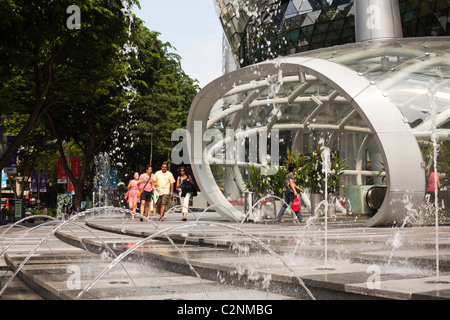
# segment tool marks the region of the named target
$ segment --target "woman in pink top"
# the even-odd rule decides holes
[[[437,191],[439,191],[440,185],[439,176],[439,172],[435,171],[437,172],[437,176],[435,176],[435,172],[434,170],[430,170],[427,176],[427,181],[426,200],[427,200],[430,212],[431,214],[433,207],[433,205],[435,201],[435,188],[437,184]],[[438,167],[436,167],[437,171]]]
[[[153,196],[152,192],[153,188],[153,182],[152,167],[147,165],[146,172],[142,174],[139,178],[139,188],[144,190],[143,191],[140,198],[140,205],[141,203],[140,209],[141,215],[145,216],[145,217],[149,218],[149,211],[151,204],[151,203]]]
[[[428,172],[427,178],[428,177],[427,189],[427,193],[431,195],[431,193],[433,198],[434,196],[434,192],[436,184],[436,178],[437,180],[437,184],[438,192],[441,185],[441,184],[439,181],[439,172],[437,173],[437,177],[435,178],[434,174],[434,170]]]
[[[128,196],[129,209],[135,213],[136,212],[137,204],[140,200],[137,196],[139,189],[138,183],[139,181],[139,173],[135,171],[134,175],[134,179],[129,182],[128,189],[129,189]],[[134,219],[134,215],[132,215],[130,219]]]

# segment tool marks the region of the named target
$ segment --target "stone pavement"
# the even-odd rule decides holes
[[[198,210],[189,214],[188,221],[180,221],[181,213],[169,213],[165,221],[131,220],[125,211],[110,210],[102,212],[93,212],[64,225],[60,222],[26,224],[30,231],[19,241],[8,248],[12,242],[25,232],[23,228],[14,228],[2,237],[0,244],[7,250],[2,258],[14,269],[25,259],[29,259],[20,270],[18,277],[39,295],[21,288],[26,296],[21,297],[13,289],[13,282],[2,295],[3,299],[146,299],[155,300],[172,299],[203,300],[361,299],[450,299],[450,226],[439,226],[439,278],[436,269],[435,227],[362,228],[362,217],[341,216],[328,219],[326,231],[323,219],[308,218],[306,223],[230,223],[214,212]],[[133,246],[140,242],[143,243],[133,251]],[[4,276],[2,287],[8,282]],[[45,239],[44,245],[36,246]],[[37,247],[33,255],[29,253]]]

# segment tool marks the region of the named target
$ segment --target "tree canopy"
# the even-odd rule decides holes
[[[72,154],[82,157],[82,169],[79,178],[72,176],[68,164],[63,163],[75,188],[77,204],[92,178],[94,159],[101,151],[109,153],[114,165],[119,166],[120,174],[124,178],[148,164],[157,161],[168,160],[168,155],[174,144],[170,139],[173,130],[184,127],[191,102],[199,88],[195,81],[185,74],[180,65],[180,57],[170,51],[172,46],[158,39],[159,33],[146,28],[139,18],[127,19],[123,5],[139,5],[137,1],[102,1],[0,0],[0,33],[2,40],[0,46],[0,122],[5,123],[8,132],[16,134],[16,138],[5,154],[0,158],[0,168],[4,167],[11,156],[26,145],[37,144],[42,153],[46,148],[55,154],[55,149],[63,159],[70,144]],[[80,29],[69,29],[65,22],[71,17],[66,8],[74,4],[81,9]],[[41,137],[31,134],[37,128],[46,132]],[[51,165],[47,170],[56,171],[54,161]]]

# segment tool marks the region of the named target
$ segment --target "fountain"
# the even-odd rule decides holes
[[[194,218],[192,222],[180,222],[175,213],[182,206],[174,206],[167,211],[167,221],[156,222],[144,217],[144,223],[129,219],[130,210],[114,207],[100,207],[90,209],[65,221],[52,220],[34,227],[7,241],[6,236],[14,229],[22,224],[23,220],[8,228],[1,236],[6,246],[1,256],[8,256],[8,262],[16,259],[8,254],[31,234],[38,234],[39,238],[27,254],[15,264],[13,278],[23,273],[30,277],[35,267],[28,270],[25,265],[47,252],[53,256],[49,261],[59,258],[59,249],[51,247],[49,239],[55,235],[65,242],[77,244],[85,252],[93,251],[91,266],[82,267],[82,262],[72,262],[83,274],[79,288],[71,288],[64,296],[71,299],[85,299],[103,292],[102,297],[122,298],[131,295],[152,295],[163,287],[154,285],[144,290],[143,285],[136,277],[138,268],[151,262],[150,276],[163,270],[191,276],[203,291],[201,299],[210,299],[220,292],[228,292],[229,286],[240,287],[244,294],[252,292],[265,292],[266,297],[272,299],[286,298],[291,290],[294,298],[316,299],[325,297],[317,286],[317,272],[326,279],[333,279],[334,275],[355,270],[371,272],[376,271],[382,279],[420,277],[430,285],[445,287],[448,276],[432,279],[429,267],[419,268],[416,262],[403,263],[401,256],[422,240],[416,238],[414,229],[409,231],[407,225],[415,222],[418,213],[412,209],[410,216],[404,220],[400,228],[372,229],[357,228],[327,227],[324,233],[316,219],[305,225],[292,224],[246,223],[241,220],[233,222],[219,221],[213,210],[216,205],[212,205],[199,212],[189,211]],[[346,295],[377,293],[377,285],[364,288],[356,284],[346,286]],[[187,298],[180,286],[180,294],[175,290],[166,297]],[[0,294],[4,294],[12,279],[2,286]],[[119,273],[113,268],[120,264],[125,273]],[[328,297],[339,296],[331,290]],[[47,261],[42,267],[52,269]],[[376,253],[382,254],[373,261]],[[216,284],[213,290],[210,280]],[[371,233],[373,241],[367,240]],[[283,295],[275,297],[274,292]],[[49,227],[53,230],[42,231]],[[238,295],[231,299],[240,299]],[[134,240],[128,238],[133,234]],[[111,232],[119,235],[114,237]],[[391,250],[384,253],[390,246]]]
[[[432,121],[431,129],[432,133],[431,137],[433,145],[433,163],[435,182],[434,180],[435,199],[434,203],[435,215],[435,232],[436,236],[435,240],[436,256],[436,276],[438,279],[440,274],[439,271],[439,210],[438,193],[439,189],[437,184],[438,180],[436,177],[438,177],[437,168],[438,168],[437,161],[438,152],[437,131],[437,126],[436,121],[438,114],[438,110],[435,101],[437,90],[434,80],[431,80],[429,89],[428,90],[428,97],[430,102],[431,114],[431,123]]]
[[[325,174],[324,200],[325,206],[325,233],[324,258],[324,262],[325,268],[326,268],[328,261],[327,262],[328,252],[328,238],[328,184],[327,186],[328,180],[328,176],[331,172],[331,170],[330,149],[328,147],[324,146],[324,142],[322,139],[322,148],[321,146],[322,151],[321,155],[322,159],[322,169]]]
[[[47,286],[56,283],[61,297],[67,299],[124,298],[193,299],[198,298],[209,300],[216,298],[245,299],[254,295],[259,298],[273,299],[368,298],[412,299],[416,297],[433,297],[436,292],[444,297],[449,287],[447,281],[450,267],[446,259],[440,264],[437,194],[435,205],[435,219],[436,281],[430,277],[429,253],[421,255],[415,249],[427,251],[430,244],[430,233],[428,229],[417,232],[418,211],[407,196],[402,205],[409,212],[397,227],[372,229],[354,225],[350,226],[329,219],[327,183],[330,173],[330,151],[321,139],[323,168],[325,175],[324,200],[318,205],[324,207],[324,230],[320,222],[320,215],[313,212],[305,224],[275,224],[258,218],[252,223],[246,223],[246,217],[227,222],[211,209],[226,209],[220,203],[207,206],[199,214],[189,208],[189,215],[194,216],[194,221],[185,223],[174,217],[174,213],[183,206],[174,206],[166,212],[167,219],[158,223],[140,215],[142,222],[129,220],[130,210],[108,206],[106,191],[108,182],[103,183],[104,172],[109,171],[109,155],[101,154],[96,161],[98,193],[97,207],[87,210],[64,221],[52,219],[18,234],[12,235],[29,218],[16,222],[0,234],[5,247],[0,256],[6,258],[15,274],[1,287],[0,296],[4,294],[16,275],[37,281],[34,272],[46,270],[49,275]],[[66,248],[52,247],[49,241],[56,236],[64,244],[68,243],[81,248],[83,252],[93,252],[88,267],[83,268],[85,256],[79,252],[73,254],[70,266],[78,265],[70,271],[84,273],[80,286],[72,284],[66,288],[60,285],[67,273],[51,279],[52,264],[50,260],[26,268],[32,261],[48,254],[56,260]],[[279,72],[267,80],[270,97],[277,96],[284,79],[281,68],[282,58],[273,63],[278,64]],[[34,233],[38,237],[31,249],[23,250],[23,259],[10,254],[16,246],[25,245],[25,239]],[[433,284],[433,289],[424,289],[419,285],[405,293],[405,282]],[[165,280],[176,284],[176,290],[165,283],[155,281],[159,272],[167,276]],[[269,194],[252,205],[252,212],[263,201],[271,198],[285,200]],[[433,106],[435,89],[432,83],[429,92],[430,102]],[[116,274],[114,268],[120,264],[123,273]],[[182,274],[185,283],[176,282]],[[437,158],[436,140],[432,140]],[[448,237],[449,228],[442,228]],[[379,282],[369,284],[369,278]]]
[[[96,173],[94,177],[94,185],[97,192],[97,196],[98,202],[97,200],[96,206],[108,206],[108,198],[110,194],[110,156],[106,153],[101,153],[94,159]],[[95,204],[95,191],[93,197],[93,201]]]

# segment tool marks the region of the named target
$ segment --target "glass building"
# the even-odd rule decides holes
[[[243,197],[249,164],[270,170],[283,162],[288,149],[305,155],[324,144],[341,159],[347,159],[348,168],[341,177],[340,195],[353,200],[363,196],[375,185],[383,186],[385,192],[384,199],[373,216],[368,215],[365,226],[382,226],[402,223],[404,217],[420,210],[425,198],[425,173],[430,163],[424,160],[421,149],[432,144],[432,137],[448,141],[450,130],[450,39],[446,37],[408,37],[414,28],[413,36],[445,34],[448,25],[449,7],[447,1],[398,1],[399,19],[395,19],[395,9],[387,8],[394,2],[378,0],[382,18],[388,16],[387,12],[394,11],[392,28],[387,36],[376,28],[364,30],[372,22],[369,7],[364,7],[362,0],[355,6],[352,1],[245,1],[232,1],[216,0],[217,7],[232,49],[240,63],[240,68],[224,75],[209,84],[198,93],[191,107],[187,128],[191,135],[190,145],[190,162],[197,181],[208,202],[216,205],[219,212],[229,219],[241,219],[243,215]],[[297,20],[296,31],[303,35],[286,40],[288,21]],[[267,204],[265,214],[274,216],[275,210]],[[264,39],[270,46],[257,46],[256,39]],[[332,30],[339,31],[333,40],[327,35]],[[310,210],[310,199],[304,195],[304,202]],[[303,47],[303,36],[306,38],[308,52]],[[308,33],[306,18],[313,30]],[[272,54],[278,55],[275,59],[265,59]]]
[[[281,56],[332,46],[355,42],[355,6],[353,0],[251,0],[247,1],[231,0],[216,0],[216,8],[232,51],[241,67]],[[446,36],[450,31],[450,3],[445,0],[398,0],[403,37]]]

